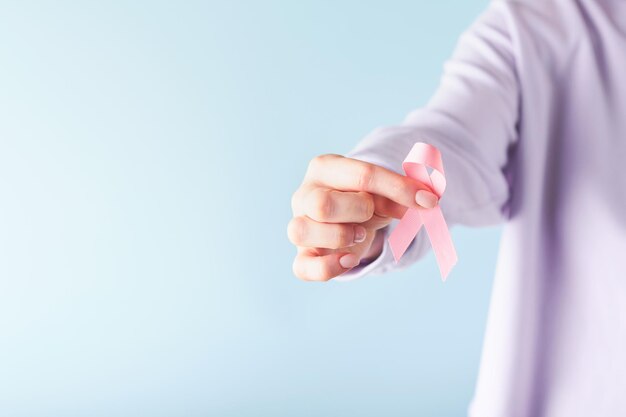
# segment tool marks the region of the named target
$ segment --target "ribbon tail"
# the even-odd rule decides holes
[[[405,214],[399,223],[390,235],[388,239],[392,253],[396,263],[397,263],[409,246],[411,242],[416,236],[423,224],[423,221],[418,209],[409,209]]]
[[[457,254],[453,244],[451,236],[443,215],[439,206],[433,208],[419,211],[423,220],[424,226],[427,232],[440,270],[443,282],[445,281],[449,273],[458,260]]]

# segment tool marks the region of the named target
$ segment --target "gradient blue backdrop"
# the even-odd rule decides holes
[[[437,85],[441,70],[459,35],[486,5],[486,1],[389,1],[367,4],[358,1],[140,2],[3,2],[0,9],[0,380],[0,416],[462,416],[473,392],[500,230],[453,230],[461,261],[446,284],[440,282],[433,256],[403,272],[346,283],[301,283],[290,274],[293,250],[286,238],[290,196],[300,182],[308,160],[319,153],[343,153],[375,127],[399,122],[410,109],[424,104]]]

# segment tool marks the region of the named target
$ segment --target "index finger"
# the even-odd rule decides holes
[[[416,199],[416,193],[421,190],[431,191],[426,185],[407,177],[382,167],[362,161],[337,155],[324,155],[314,159],[309,167],[306,177],[319,184],[331,188],[347,191],[362,191],[383,196],[406,207],[417,207]]]

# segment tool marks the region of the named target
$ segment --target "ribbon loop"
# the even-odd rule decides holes
[[[420,208],[409,208],[406,213],[388,239],[396,264],[418,233],[422,226],[426,229],[442,276],[442,280],[446,280],[447,276],[457,262],[458,258],[446,223],[440,208],[438,205],[432,209]],[[440,198],[445,190],[446,182],[441,155],[438,149],[431,145],[419,142],[415,144],[403,162],[403,168],[406,175],[426,185]],[[433,169],[429,174],[428,168]]]

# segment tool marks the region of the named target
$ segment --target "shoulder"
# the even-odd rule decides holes
[[[522,30],[550,41],[560,41],[561,46],[569,39],[574,39],[588,24],[589,15],[588,8],[601,2],[596,0],[492,0],[489,8],[509,19],[509,23]]]
[[[582,40],[588,36],[589,26],[589,17],[588,8],[598,2],[596,0],[492,0],[482,19],[486,21],[498,19],[501,26],[505,28],[516,48],[516,56],[531,56],[539,59],[545,64],[554,68],[561,67]]]

